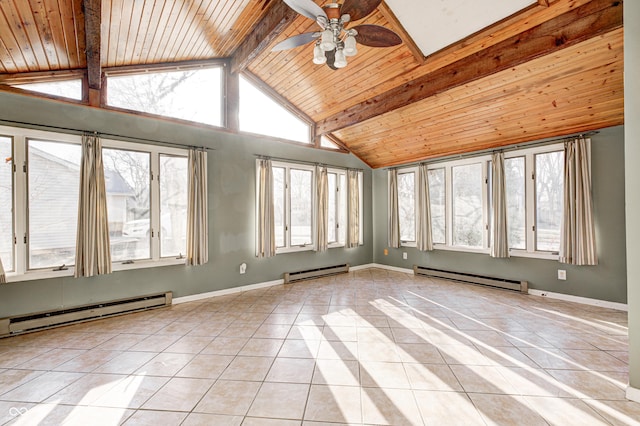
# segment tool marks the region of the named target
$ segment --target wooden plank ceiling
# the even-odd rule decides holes
[[[547,0],[424,59],[385,4],[359,23],[383,25],[401,34],[405,43],[394,48],[372,48],[359,45],[357,56],[350,58],[348,67],[336,71],[312,63],[312,45],[271,53],[271,47],[289,36],[317,30],[315,22],[294,13],[278,0],[0,0],[0,82],[14,75],[71,70],[89,70],[89,87],[95,92],[91,99],[99,99],[101,68],[226,58],[230,58],[234,69],[247,70],[317,124],[318,134],[330,133],[372,167],[383,167],[463,152],[496,147],[616,125],[624,123],[622,73],[623,55],[622,32],[622,2],[610,0]],[[314,0],[322,6],[329,0]]]

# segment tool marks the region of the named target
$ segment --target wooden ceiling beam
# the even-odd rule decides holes
[[[461,86],[576,44],[591,38],[622,27],[623,23],[622,1],[608,0],[594,0],[588,3],[481,51],[461,59],[451,64],[399,86],[365,101],[352,106],[317,123],[315,132],[319,135],[336,131],[425,99],[453,88]]]
[[[272,41],[276,38],[291,24],[298,14],[289,7],[282,1],[277,1],[272,3],[266,15],[257,23],[255,27],[233,53],[231,64],[231,72],[236,73],[241,72],[248,67],[251,62],[270,45]]]
[[[99,106],[100,102],[102,82],[101,55],[101,0],[83,0],[83,7],[85,27],[85,43],[87,70],[87,74],[89,93],[89,103],[93,106]]]

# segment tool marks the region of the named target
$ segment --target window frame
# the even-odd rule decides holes
[[[81,145],[82,139],[80,135],[69,134],[4,126],[0,126],[0,135],[12,140],[13,164],[13,223],[14,242],[13,249],[14,267],[13,271],[7,271],[7,282],[17,282],[60,277],[73,276],[75,267],[70,265],[66,270],[57,271],[50,267],[38,269],[28,269],[28,262],[29,253],[28,228],[29,221],[28,212],[28,161],[27,141],[32,140]],[[131,263],[125,260],[112,263],[112,270],[116,271],[182,264],[184,264],[184,258],[160,257],[160,237],[156,231],[160,222],[159,171],[161,154],[182,157],[188,157],[188,148],[181,148],[129,142],[102,138],[103,148],[110,148],[149,153],[150,157],[151,185],[150,189],[151,227],[154,233],[150,243],[150,251],[151,255],[150,259],[135,260]],[[75,212],[78,206],[72,206]]]
[[[489,185],[491,176],[491,155],[486,153],[459,159],[434,161],[427,164],[428,171],[444,169],[445,201],[445,243],[434,243],[434,249],[438,250],[489,254],[491,202]],[[453,167],[481,163],[483,172],[482,181],[483,186],[482,197],[483,221],[483,242],[481,248],[475,248],[453,245]],[[535,227],[537,211],[536,201],[535,160],[536,155],[553,152],[564,151],[564,142],[547,144],[521,148],[505,151],[505,160],[512,158],[523,157],[525,166],[524,176],[525,184],[525,227],[526,249],[509,248],[510,256],[515,257],[523,257],[554,260],[559,259],[559,253],[541,250],[536,250],[536,231]],[[417,176],[418,165],[411,165],[404,167],[398,168],[398,174],[415,171]],[[401,247],[416,247],[415,242],[401,241]],[[590,144],[588,144],[589,162],[591,168],[590,155]]]
[[[226,105],[227,99],[227,76],[228,70],[225,62],[221,61],[210,61],[204,64],[200,63],[185,64],[177,66],[157,65],[152,65],[141,67],[129,67],[123,68],[117,67],[104,69],[104,103],[103,108],[139,115],[184,123],[192,123],[198,126],[207,126],[218,129],[223,128],[227,128],[227,110]],[[219,125],[211,124],[168,115],[164,115],[118,106],[108,104],[109,77],[121,77],[143,75],[153,73],[163,73],[197,71],[207,69],[218,68],[220,71],[220,97],[219,101],[220,115],[220,120]]]

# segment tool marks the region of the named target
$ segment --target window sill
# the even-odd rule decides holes
[[[21,282],[55,278],[73,277],[74,273],[74,267],[69,267],[69,269],[61,271],[54,271],[50,269],[30,271],[23,274],[17,274],[7,273],[7,283]],[[185,259],[166,258],[156,261],[148,260],[138,261],[132,264],[114,263],[112,267],[112,271],[115,272],[138,269],[142,269],[185,264]]]
[[[313,251],[314,248],[312,244],[307,246],[303,246],[284,248],[280,248],[276,249],[276,255],[283,254],[293,253],[298,252]]]

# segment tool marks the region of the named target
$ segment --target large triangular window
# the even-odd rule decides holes
[[[239,89],[240,94],[239,125],[241,131],[306,143],[310,143],[310,125],[257,88],[241,75]]]

